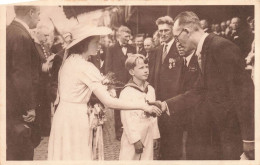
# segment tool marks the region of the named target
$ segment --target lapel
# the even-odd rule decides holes
[[[144,89],[141,89],[131,78],[128,83],[124,86],[124,88],[127,87],[131,87],[143,93],[146,93],[146,95],[148,91],[148,87],[149,83],[147,82],[145,82],[144,87]]]
[[[29,36],[29,39],[30,37],[33,41],[33,39],[31,35],[25,27],[20,23],[14,20],[13,20],[11,24],[11,25],[16,27],[20,29]]]
[[[170,48],[170,49],[166,57],[166,58],[170,55],[168,54],[173,54],[173,58],[175,59],[179,57],[179,55],[176,48],[176,42],[174,41]]]
[[[209,34],[205,39],[205,40],[202,47],[201,56],[201,61],[202,73],[204,76],[205,72],[205,66],[209,52],[210,46],[212,39],[216,36],[213,34]]]
[[[122,50],[122,48],[119,43],[118,41],[115,45],[115,48],[116,52],[114,52],[118,55],[118,59],[119,58],[121,63],[124,64],[126,59],[126,54],[125,56]],[[128,47],[127,50],[128,52]]]
[[[155,75],[155,81],[159,80],[158,79],[158,74],[160,69],[162,58],[163,48],[162,44],[157,50],[157,52],[155,58],[155,69],[154,67]]]

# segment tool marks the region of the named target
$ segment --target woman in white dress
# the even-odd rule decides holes
[[[140,109],[150,113],[155,113],[160,115],[161,110],[154,106],[149,106],[146,104],[139,104],[125,101],[123,102],[118,99],[111,97],[107,91],[105,86],[101,85],[102,77],[98,69],[91,63],[87,61],[88,57],[91,55],[96,55],[99,43],[100,35],[106,35],[112,32],[109,28],[103,27],[98,27],[86,30],[86,28],[82,27],[72,32],[74,40],[68,46],[66,52],[68,52],[68,56],[65,55],[65,60],[60,70],[59,77],[59,99],[60,99],[58,107],[54,115],[48,147],[48,160],[92,160],[92,143],[89,141],[91,136],[89,118],[87,113],[88,109],[87,104],[92,93],[92,91],[104,105],[115,110],[125,109],[130,110]]]

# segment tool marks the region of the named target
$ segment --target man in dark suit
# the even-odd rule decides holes
[[[180,56],[178,52],[176,47],[176,43],[174,40],[172,31],[173,21],[171,17],[165,16],[157,19],[156,23],[158,27],[158,30],[161,40],[166,43],[157,48],[156,53],[154,59],[150,59],[154,66],[151,66],[149,81],[154,87],[156,91],[156,98],[160,100],[168,99],[179,94],[179,89],[181,77],[181,71],[183,64],[183,60]],[[159,119],[158,117],[158,122],[161,138],[160,142],[160,146],[161,160],[177,160],[181,158],[182,154],[182,148],[183,126],[183,120],[182,115],[168,116],[167,114],[163,114]]]
[[[144,48],[144,35],[142,34],[137,34],[135,37],[135,43],[136,49],[135,53],[137,54],[141,54],[145,56],[146,54],[146,52]]]
[[[241,54],[243,59],[244,58],[247,56],[251,49],[251,44],[254,39],[254,35],[250,35],[250,33],[247,28],[243,28],[241,24],[241,19],[239,17],[235,17],[231,19],[231,21],[230,26],[231,30],[227,37],[230,40],[238,46],[241,50],[242,54]]]
[[[210,29],[208,21],[209,20],[203,19],[200,21],[200,24],[204,32],[209,33],[211,33],[213,29]]]
[[[40,59],[33,40],[30,34],[30,29],[36,28],[37,23],[39,22],[40,8],[35,6],[14,6],[16,17],[7,28],[6,37],[7,53],[6,51],[7,76],[6,85],[7,83],[6,94],[7,100],[6,104],[7,118],[6,117],[7,123],[7,160],[32,160],[34,153],[34,147],[39,144],[39,136],[35,136],[35,119],[37,119],[37,109],[39,105],[38,87],[39,83],[39,73],[41,68]]]
[[[39,25],[41,26],[37,26],[36,33],[35,38],[34,36],[35,45],[41,60],[42,69],[40,73],[39,84],[39,95],[41,96],[39,101],[41,106],[40,106],[38,111],[38,115],[40,130],[42,136],[48,136],[50,135],[51,123],[51,92],[50,94],[51,86],[50,88],[51,72],[50,72],[52,65],[53,59],[55,55],[50,52],[50,49],[52,42],[51,38],[53,37],[53,32],[51,29],[44,25]]]
[[[184,93],[189,90],[192,89],[193,86],[196,82],[198,78],[199,74],[200,71],[198,62],[197,57],[195,54],[196,50],[192,49],[187,52],[185,52],[183,47],[182,46],[178,41],[176,44],[179,53],[183,58],[184,65],[183,66],[181,70],[181,79],[179,88],[180,92],[178,93]],[[195,108],[193,107],[184,110],[183,115],[185,115],[183,122],[184,131],[183,138],[183,154],[182,159],[190,159],[190,154],[194,152],[193,151],[190,146],[190,142],[191,143],[190,139],[192,139],[191,135],[192,129],[192,124],[191,120],[193,116],[192,115],[192,114],[188,112],[191,111]],[[187,139],[187,135],[189,135],[189,139]]]
[[[125,68],[125,62],[128,56],[134,53],[135,51],[134,47],[133,47],[127,44],[130,38],[131,31],[128,27],[124,26],[120,26],[117,32],[117,39],[118,41],[112,46],[108,48],[105,60],[105,73],[111,72],[115,73],[115,77],[124,84],[125,84],[129,81],[130,77],[130,76],[128,72]],[[123,133],[122,126],[119,110],[114,112],[115,122],[115,127],[116,137],[119,141],[121,139],[122,131]],[[118,96],[121,90],[117,90],[117,94]]]
[[[189,112],[193,115],[192,120],[192,131],[188,134],[192,135],[191,144],[191,148],[193,151],[190,156],[190,159],[209,160],[209,159],[218,160],[238,160],[243,152],[250,159],[254,159],[254,86],[249,74],[245,71],[244,59],[240,57],[241,52],[239,48],[231,42],[221,37],[211,34],[205,33],[200,26],[198,16],[192,12],[181,12],[175,19],[173,30],[175,38],[184,48],[186,52],[192,49],[197,49],[196,53],[198,57],[198,62],[201,71],[198,80],[192,89],[185,93],[167,100],[161,104],[163,110],[169,110],[170,114],[174,116],[186,109],[192,107],[197,107]]]
[[[153,42],[153,39],[148,37],[149,38],[145,38],[144,43],[144,48],[145,52],[146,52],[144,56],[148,59],[149,69],[149,71],[151,71],[153,66],[154,66],[155,61],[156,53]]]

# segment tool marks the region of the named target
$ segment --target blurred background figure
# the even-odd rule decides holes
[[[253,41],[252,44],[251,50],[246,58],[245,58],[247,66],[246,67],[246,71],[247,69],[250,73],[251,71],[251,77],[254,83],[254,78],[255,62],[255,41]]]
[[[251,33],[254,33],[254,29],[255,27],[254,22],[254,18],[251,16],[250,15],[247,19],[247,24],[249,25],[249,29],[253,32]]]
[[[221,36],[221,29],[219,24],[214,24],[214,31],[213,31],[216,35]]]
[[[149,37],[147,38],[145,38],[144,43],[144,48],[146,53],[145,56],[148,60],[149,71],[150,71],[154,68],[152,68],[155,64],[155,60],[156,52],[154,48],[153,39],[154,38]],[[149,77],[148,80],[149,82]]]
[[[151,54],[154,49],[153,40],[152,38],[148,37],[149,38],[145,38],[144,43],[144,47],[145,53],[146,51],[145,57],[149,59],[149,58]]]
[[[145,56],[146,54],[145,50],[144,49],[144,34],[137,34],[135,37],[135,42],[136,52],[134,53],[139,54],[141,54]]]
[[[42,70],[40,73],[40,81],[39,85],[40,88],[39,93],[41,97],[40,98],[39,118],[41,136],[49,136],[50,132],[51,124],[51,102],[50,89],[51,91],[50,83],[51,75],[50,71],[52,67],[53,63],[54,56],[55,56],[50,50],[51,47],[53,43],[54,35],[53,29],[51,29],[47,26],[43,25],[41,25],[37,27],[35,35],[35,44],[41,59]]]
[[[222,21],[220,24],[221,31],[221,35],[222,37],[226,37],[225,33],[227,26],[225,21]]]
[[[161,45],[160,40],[160,36],[158,32],[158,30],[156,30],[153,35],[153,39],[154,47],[155,48],[159,47]]]
[[[231,30],[230,25],[231,21],[229,20],[226,21],[226,25],[225,36],[227,37]]]
[[[106,74],[110,72],[114,73],[117,80],[125,84],[129,81],[130,77],[129,73],[124,66],[125,66],[125,62],[128,56],[135,53],[135,48],[130,45],[129,42],[131,35],[131,31],[128,27],[121,25],[118,29],[116,34],[117,42],[112,46],[107,49],[107,51],[105,59],[105,74]],[[115,111],[114,113],[115,127],[116,140],[121,140],[121,138],[123,131],[120,114],[120,111]],[[117,94],[118,97],[120,92],[123,86],[122,84],[122,86],[118,87]]]
[[[206,19],[202,19],[200,22],[201,26],[204,31],[204,32],[211,33],[211,29],[209,28],[209,24],[207,20]]]
[[[242,26],[241,19],[238,17],[233,17],[231,20],[230,26],[231,30],[228,35],[227,38],[237,45],[241,50],[242,52],[242,57],[244,60],[246,56],[247,56],[251,49],[251,46],[254,36],[250,34],[251,32],[249,31],[247,26]]]

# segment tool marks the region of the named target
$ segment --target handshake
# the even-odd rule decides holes
[[[154,117],[159,116],[164,112],[167,110],[167,106],[165,102],[162,102],[158,100],[157,101],[151,102],[148,101],[148,105],[144,110],[148,116],[152,116]]]

